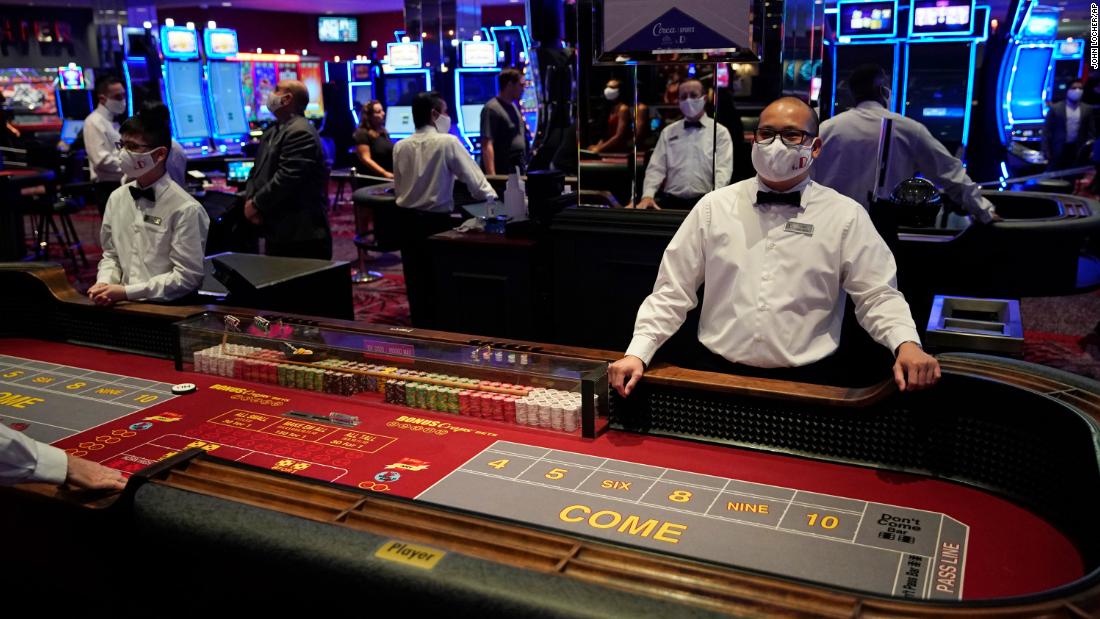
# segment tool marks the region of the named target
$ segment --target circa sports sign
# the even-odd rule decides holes
[[[617,0],[603,0],[604,27],[603,38],[605,52],[640,53],[694,53],[748,48],[750,41],[750,24],[751,0]]]

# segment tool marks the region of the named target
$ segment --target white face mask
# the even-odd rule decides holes
[[[813,162],[812,151],[812,145],[787,146],[778,135],[771,144],[763,145],[754,142],[752,149],[752,162],[759,176],[768,181],[777,182],[782,182],[795,178],[809,169]]]
[[[283,100],[286,95],[280,95],[274,92],[269,94],[265,103],[268,110],[273,114],[278,110],[283,108],[287,103]]]
[[[1069,101],[1076,102],[1080,101],[1083,95],[1083,89],[1078,88],[1068,89],[1066,97]]]
[[[693,120],[701,116],[704,110],[706,101],[703,97],[682,99],[679,102],[679,108],[685,117]]]
[[[122,149],[120,153],[120,166],[122,171],[127,178],[135,180],[140,178],[153,169],[158,164],[152,154],[155,150],[148,153],[135,153],[126,149]]]
[[[114,115],[124,114],[127,110],[127,105],[125,100],[120,100],[108,98],[105,102],[104,105],[109,112]]]
[[[433,123],[437,131],[440,133],[446,134],[450,132],[451,122],[451,118],[445,114],[440,114]]]
[[[618,99],[620,93],[619,89],[611,88],[605,88],[604,93],[605,99],[610,101],[614,101]]]

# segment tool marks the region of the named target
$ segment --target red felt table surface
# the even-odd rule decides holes
[[[903,474],[742,449],[612,431],[593,440],[541,430],[385,404],[376,394],[340,397],[175,370],[172,362],[85,347],[29,340],[1,340],[4,354],[171,383],[194,382],[199,390],[58,442],[56,446],[77,451],[116,468],[132,470],[199,442],[215,456],[334,483],[413,498],[486,447],[502,440],[742,480],[944,513],[970,526],[965,599],[983,599],[1037,593],[1079,579],[1086,570],[1079,552],[1063,534],[1037,515],[996,495],[956,483]],[[362,423],[354,428],[284,417],[291,410],[325,415],[334,411],[358,416]],[[378,474],[399,472],[397,481],[379,482]],[[431,426],[399,420],[406,416],[438,423]],[[101,444],[96,450],[81,449],[80,444]],[[133,424],[149,425],[148,429],[133,431]]]

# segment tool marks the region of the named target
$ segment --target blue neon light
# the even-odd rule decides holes
[[[123,70],[124,80],[126,85],[128,109],[133,111],[133,89],[131,81],[130,68],[131,63],[135,63],[147,64],[147,60],[145,58],[137,57],[132,57],[126,59],[123,63]]]
[[[968,143],[969,131],[971,116],[971,111],[970,107],[972,103],[974,78],[973,74],[975,65],[975,58],[977,43],[971,43],[970,48],[969,68],[970,67],[965,104],[963,130],[961,143],[964,153]]]

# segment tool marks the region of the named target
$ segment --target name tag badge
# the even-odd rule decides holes
[[[787,221],[785,228],[786,231],[813,237],[814,225],[793,221]]]
[[[158,226],[162,225],[162,219],[159,217],[147,214],[144,214],[144,222],[152,224]]]

